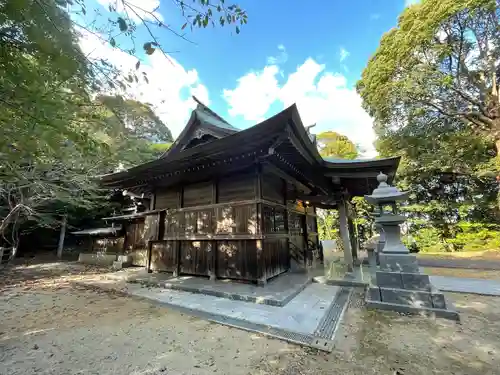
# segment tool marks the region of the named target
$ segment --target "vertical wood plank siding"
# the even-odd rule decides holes
[[[248,172],[240,173],[221,178],[217,183],[217,195],[218,203],[223,203],[253,199],[256,197],[255,186],[255,172]]]
[[[209,276],[209,255],[212,251],[212,241],[181,241],[180,256],[180,271],[182,274],[186,274],[202,276]]]
[[[179,208],[178,189],[158,189],[155,195],[155,209]]]
[[[175,268],[176,261],[175,256],[175,245],[174,241],[163,241],[159,242],[152,243],[151,270],[155,271],[159,271],[174,272]]]
[[[183,197],[183,207],[191,207],[205,205],[213,203],[212,200],[212,181],[202,182],[203,183],[192,184],[184,186]]]
[[[127,226],[125,246],[127,252],[145,251],[147,244],[151,243],[150,270],[192,275],[234,279],[263,283],[268,279],[286,271],[290,268],[290,254],[299,263],[304,263],[305,235],[304,231],[307,223],[307,229],[312,235],[316,230],[315,216],[306,219],[304,214],[296,213],[297,209],[307,211],[290,205],[292,212],[283,206],[286,202],[287,183],[280,177],[269,173],[263,173],[258,163],[255,168],[213,180],[167,189],[155,188],[155,209],[166,209],[160,214],[146,216],[143,222],[132,223]],[[269,204],[259,202],[242,204],[237,202],[254,200],[264,198]],[[145,265],[146,258],[145,254],[142,258],[138,256],[136,264]],[[261,239],[243,236],[257,236],[261,235],[268,236]],[[232,240],[231,236],[241,236]]]
[[[270,278],[278,275],[288,270],[289,268],[289,258],[288,254],[287,243],[288,239],[266,239],[263,245],[264,247],[263,252],[265,259],[266,274],[267,278]]]
[[[257,264],[256,240],[241,240],[239,241],[217,241],[217,267],[216,276],[219,278],[227,278],[251,281],[257,281],[259,276],[259,270]]]
[[[279,177],[273,174],[269,173],[263,173],[262,178],[262,197],[267,200],[278,203],[283,204],[284,202],[283,180]]]

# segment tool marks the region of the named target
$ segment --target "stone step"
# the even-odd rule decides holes
[[[399,289],[415,290],[430,291],[432,287],[430,281],[429,276],[421,273],[405,272],[381,271],[376,271],[376,284],[380,287],[398,288]]]
[[[398,288],[380,287],[370,287],[367,292],[367,296],[370,300],[382,302],[394,305],[400,305],[411,306],[417,308],[421,307],[430,308],[446,309],[447,306],[444,294],[434,288],[428,291],[416,290],[407,290]]]

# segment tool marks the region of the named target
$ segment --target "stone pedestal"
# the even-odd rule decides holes
[[[444,294],[432,286],[428,275],[420,273],[416,257],[415,255],[405,254],[388,254],[382,253],[380,256],[380,267],[375,273],[375,280],[373,280],[373,285],[368,288],[366,296],[366,302],[368,307],[407,313],[424,313],[455,320],[459,320],[459,315],[454,309],[446,300]]]

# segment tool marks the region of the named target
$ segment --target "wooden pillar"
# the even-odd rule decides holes
[[[259,269],[257,274],[260,275],[258,281],[258,285],[267,285],[267,270],[265,261],[263,240],[259,239],[260,240],[256,240],[257,262],[257,266]],[[255,172],[255,195],[258,200],[262,199],[262,165],[257,161]],[[258,202],[256,206],[257,218],[257,226],[258,224],[257,234],[262,235],[264,230],[262,210],[262,204]]]
[[[302,226],[304,242],[303,257],[304,255],[304,268],[310,267],[311,263],[311,256],[309,246],[309,237],[307,227],[307,207],[304,206],[304,211],[305,211],[304,215],[301,215]]]
[[[180,273],[180,256],[181,250],[180,245],[181,247],[181,241],[179,240],[174,240],[173,243],[174,259],[175,264],[173,272],[173,277],[178,277]]]
[[[348,228],[348,224],[347,209],[345,200],[341,199],[338,205],[339,219],[339,228],[341,239],[343,243],[344,247],[344,261],[347,267],[348,272],[353,272],[353,261],[351,245],[350,237]]]
[[[150,205],[149,209],[152,210],[154,210],[156,205],[156,192],[153,192],[151,195],[150,201]]]
[[[61,224],[59,240],[57,252],[57,256],[60,260],[62,257],[62,256],[64,245],[65,236],[67,224],[67,217],[65,214],[62,219],[62,224]]]
[[[175,265],[174,269],[173,274],[174,277],[178,277],[180,273],[181,255],[181,241],[177,239],[178,240],[174,240],[174,245],[173,243],[174,251]],[[183,204],[183,188],[184,187],[180,186],[178,192],[178,197],[177,208],[182,208]]]
[[[289,214],[287,202],[287,187],[288,189],[287,183],[285,179],[282,179],[283,183],[283,202],[282,202],[284,206],[284,221],[285,229],[287,236],[286,247],[287,257],[287,269],[291,268],[290,238],[289,223]]]
[[[260,276],[258,280],[258,285],[259,285],[263,286],[267,284],[267,276],[264,252],[263,244],[263,240],[256,240],[257,259],[257,263],[259,268],[259,274]]]
[[[210,251],[209,258],[209,279],[215,281],[217,278],[217,255],[218,251],[217,246],[217,241],[209,241],[209,247]],[[211,201],[213,205],[217,203],[217,186],[218,182],[215,178],[212,183],[212,197]],[[212,209],[212,216],[211,220],[212,224],[212,230],[215,234],[217,223],[213,222],[215,215],[216,217],[215,209]]]
[[[351,246],[352,258],[353,256],[353,261],[356,262],[358,258],[357,243],[357,239],[354,222],[352,218],[348,216],[348,225],[349,235]]]
[[[124,240],[122,246],[122,252],[121,250],[122,255],[125,255],[127,252],[128,241],[127,230],[127,222],[123,222],[122,226],[122,230],[124,238]]]
[[[152,273],[151,265],[152,259],[152,241],[147,240],[147,262],[146,268],[148,273]]]

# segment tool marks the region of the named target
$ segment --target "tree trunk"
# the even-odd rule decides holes
[[[500,138],[495,140],[495,141],[496,153],[497,151],[495,166],[496,168],[495,173],[496,171],[497,187],[498,187],[497,194],[497,208],[499,212],[500,210]],[[498,216],[498,211],[497,214]]]
[[[497,160],[499,160],[500,160],[500,139],[496,139],[495,142],[495,146],[497,154]],[[497,162],[497,164],[500,164],[498,161]]]
[[[62,254],[63,252],[65,235],[67,223],[67,218],[66,214],[63,218],[60,231],[60,235],[59,240],[57,252],[57,256],[60,260],[62,258]]]

